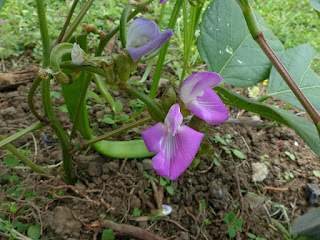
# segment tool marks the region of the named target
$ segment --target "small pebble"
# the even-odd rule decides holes
[[[257,182],[257,183],[261,182],[267,177],[268,173],[269,173],[268,168],[265,163],[252,163],[252,172],[253,170],[252,178],[253,182]]]

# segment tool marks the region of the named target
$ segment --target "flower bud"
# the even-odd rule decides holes
[[[115,64],[114,58],[111,56],[107,56],[109,57],[104,57],[103,59],[99,61],[99,65],[102,66],[103,69],[105,73],[106,77],[106,81],[109,85],[114,86],[115,86],[121,81],[116,73]]]
[[[69,78],[65,73],[60,70],[61,71],[52,74],[56,82],[60,84],[70,84],[72,83],[72,79]]]
[[[77,65],[82,65],[85,61],[86,59],[84,55],[84,52],[77,43],[74,43],[73,48],[71,52],[71,58],[73,63]]]
[[[168,113],[172,105],[176,103],[176,94],[174,90],[172,84],[171,86],[167,88],[161,97],[161,101],[162,107],[165,113]]]
[[[97,27],[91,24],[84,23],[83,22],[82,27],[87,33],[98,33],[97,28]]]
[[[120,80],[121,83],[125,83],[129,79],[131,70],[130,72],[131,67],[128,58],[123,55],[118,55],[116,61],[116,71]]]

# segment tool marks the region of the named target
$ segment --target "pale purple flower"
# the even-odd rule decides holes
[[[161,33],[159,28],[157,24],[150,20],[143,18],[136,18],[131,24],[128,29],[126,48],[125,49],[130,55],[133,61],[135,62],[141,57],[145,55],[149,55],[150,54],[159,48],[173,35],[173,29],[168,29]]]
[[[159,175],[167,177],[171,180],[175,180],[186,170],[193,160],[198,150],[204,134],[200,133],[185,125],[180,126],[184,118],[180,112],[179,104],[175,103],[170,109],[165,119],[165,123],[159,123],[143,132],[142,133],[142,137],[149,151],[157,154],[152,158],[153,167]]]
[[[190,76],[184,80],[180,87],[180,96],[182,101],[191,112],[201,119],[205,120],[208,124],[215,125],[221,123],[228,120],[228,111],[227,109],[219,97],[211,88],[215,87],[221,83],[222,78],[219,74],[211,72],[202,72],[200,73],[196,73]]]

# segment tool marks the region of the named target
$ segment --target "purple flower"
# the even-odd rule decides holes
[[[161,4],[167,2],[169,0],[160,0],[159,3]]]
[[[207,122],[208,124],[215,125],[223,122],[228,120],[228,111],[219,97],[211,88],[215,87],[221,83],[222,78],[219,74],[211,72],[203,72],[199,73],[195,73],[184,80],[180,87],[180,96],[182,101],[190,111],[200,118]]]
[[[161,34],[158,25],[154,22],[150,20],[143,18],[137,18],[131,24],[128,29],[127,41],[125,50],[129,53],[134,62],[135,62],[141,57],[145,55],[149,55],[150,54],[159,48],[173,35],[173,29],[168,29]]]
[[[159,123],[143,132],[142,133],[142,137],[149,151],[157,154],[152,158],[153,167],[159,175],[167,177],[171,180],[175,180],[186,170],[193,160],[198,150],[204,134],[200,133],[185,125],[180,126],[184,118],[180,112],[179,104],[175,103],[170,109],[165,119],[165,124]]]

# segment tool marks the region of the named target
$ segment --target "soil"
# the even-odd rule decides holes
[[[7,154],[4,149],[0,149],[0,203],[15,202],[18,209],[16,213],[10,214],[8,208],[0,208],[1,216],[11,216],[10,220],[41,225],[42,239],[101,239],[102,229],[97,227],[97,221],[106,219],[121,223],[139,227],[164,238],[181,240],[196,239],[228,239],[228,224],[223,220],[227,213],[234,212],[238,218],[243,218],[242,234],[238,230],[236,239],[248,239],[246,232],[267,239],[283,239],[282,231],[274,231],[276,225],[270,221],[270,217],[277,220],[287,228],[288,221],[284,218],[283,209],[288,215],[291,221],[318,204],[308,205],[308,198],[305,192],[306,184],[315,184],[319,186],[319,178],[313,175],[313,170],[320,170],[319,157],[311,151],[293,130],[279,124],[264,128],[240,124],[224,123],[210,128],[210,134],[206,142],[213,149],[208,155],[201,155],[199,166],[190,168],[175,181],[170,182],[175,194],[171,195],[161,185],[152,183],[145,173],[159,180],[159,177],[152,168],[151,159],[112,159],[98,154],[91,149],[77,154],[74,158],[74,164],[78,181],[75,186],[67,185],[62,179],[61,156],[60,147],[46,141],[48,137],[55,143],[55,136],[49,127],[23,137],[13,142],[14,146],[30,150],[30,157],[36,164],[52,166],[49,170],[54,177],[46,178],[27,169],[7,168],[2,160]],[[29,111],[26,99],[30,84],[24,86],[20,86],[15,90],[0,93],[0,134],[7,137],[37,121]],[[91,121],[96,125],[96,134],[109,131],[112,127],[96,120],[112,109],[104,110],[99,103],[89,101]],[[53,97],[53,103],[56,107],[55,111],[64,128],[70,129],[71,124],[67,115],[57,107],[64,104],[64,100]],[[261,183],[252,181],[253,170],[252,163],[262,163],[262,168],[269,173]],[[166,217],[157,217],[155,211],[161,203],[172,206],[172,213]],[[114,90],[113,95],[125,103],[123,114],[132,114],[126,94]],[[123,133],[117,138],[139,137],[139,133],[153,124],[151,123],[135,129],[129,133]],[[245,156],[244,160],[228,153],[223,147],[240,150]],[[19,182],[11,182],[3,178],[6,174],[19,175]],[[226,146],[213,140],[216,135],[229,140]],[[236,118],[242,109],[230,108],[230,117]],[[260,117],[245,112],[241,117],[245,119],[256,119]],[[40,95],[36,94],[35,101],[36,108],[41,109]],[[136,239],[129,236],[121,236],[121,232],[115,232],[117,239]],[[134,209],[140,209],[140,216],[133,216]],[[284,152],[288,152],[296,156],[294,161]],[[33,198],[28,197],[24,194],[30,191],[34,193]],[[59,86],[52,86],[53,91],[60,91]],[[284,105],[282,101],[274,101],[273,104]],[[269,124],[270,120],[262,118],[262,122]]]

